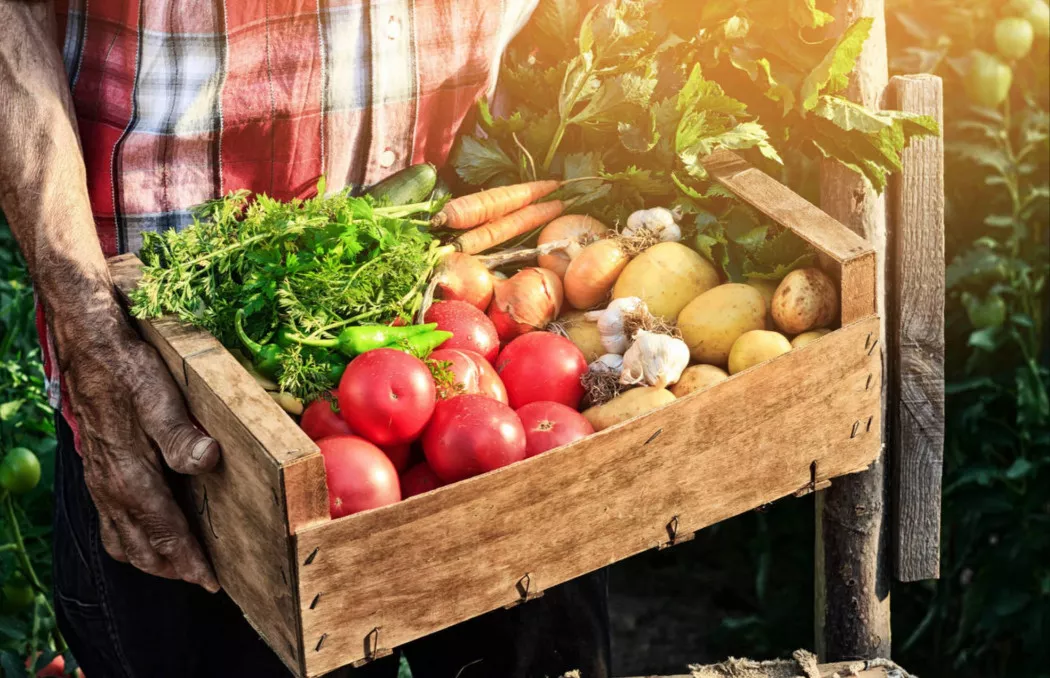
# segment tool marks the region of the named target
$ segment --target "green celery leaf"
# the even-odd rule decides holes
[[[517,165],[493,139],[481,139],[471,136],[462,136],[451,154],[450,161],[459,176],[465,181],[474,185],[484,185],[495,180],[506,180],[513,181],[518,175]]]
[[[811,70],[802,83],[800,94],[804,110],[811,110],[816,106],[819,95],[823,92],[833,93],[845,89],[848,84],[848,77],[860,55],[873,23],[872,17],[862,17],[847,28],[816,67]]]

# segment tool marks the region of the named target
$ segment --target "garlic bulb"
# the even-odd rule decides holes
[[[618,354],[608,353],[599,357],[589,365],[588,370],[595,373],[602,372],[607,372],[619,376],[622,372],[624,362],[624,358]]]
[[[646,303],[637,297],[623,297],[612,301],[605,310],[587,312],[586,320],[596,322],[602,345],[607,353],[622,354],[627,350],[632,339],[626,335],[625,326],[625,315],[647,312]]]
[[[648,209],[635,211],[627,219],[626,226],[623,231],[623,235],[628,237],[643,235],[647,232],[662,242],[672,241],[677,242],[682,239],[681,229],[676,220],[675,212],[662,207],[655,207]]]
[[[690,350],[683,340],[666,335],[640,330],[635,336],[633,343],[623,356],[623,369],[620,376],[621,384],[643,384],[659,388],[663,388],[678,381],[690,361]]]

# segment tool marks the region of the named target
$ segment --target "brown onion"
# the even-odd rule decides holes
[[[486,265],[473,256],[455,251],[445,258],[436,274],[436,288],[442,299],[464,301],[484,311],[489,305],[493,296],[493,277]]]
[[[585,246],[607,234],[608,229],[601,221],[585,215],[565,215],[557,218],[550,222],[540,233],[537,244],[541,246],[554,241],[568,240],[573,242],[568,248],[539,256],[538,262],[540,266],[556,273],[559,277],[563,277],[571,260],[582,251]]]
[[[555,273],[542,268],[525,268],[506,280],[496,282],[493,300],[488,311],[489,317],[495,325],[501,341],[505,343],[522,334],[543,329],[559,314],[563,299],[563,289],[561,281]]]
[[[565,298],[574,308],[582,310],[592,308],[606,299],[618,277],[631,258],[619,240],[614,238],[599,240],[585,247],[569,264],[564,276],[564,284]]]

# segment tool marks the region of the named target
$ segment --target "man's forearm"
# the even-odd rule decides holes
[[[65,343],[60,335],[75,332],[80,335],[80,326],[89,322],[96,331],[99,323],[118,323],[117,308],[103,254],[95,230],[88,197],[84,163],[78,139],[66,75],[53,35],[54,13],[50,2],[16,2],[0,0],[0,189],[0,205],[25,256],[38,294],[54,323],[59,346]]]

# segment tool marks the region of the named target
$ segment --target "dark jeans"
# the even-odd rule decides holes
[[[186,583],[153,577],[108,557],[100,543],[97,513],[84,483],[82,463],[74,448],[69,427],[59,415],[55,481],[54,594],[60,628],[88,678],[288,678],[289,672],[245,621],[236,605],[223,593],[213,595]],[[583,678],[606,678],[609,674],[609,637],[606,600],[607,582],[604,570],[549,590],[543,597],[510,610],[493,612],[402,647],[416,678],[552,678],[572,669],[580,669]],[[341,674],[350,678],[396,678],[396,655]]]

